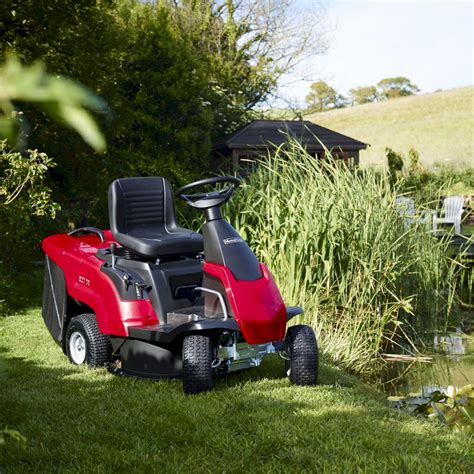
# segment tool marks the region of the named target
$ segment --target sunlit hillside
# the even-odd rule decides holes
[[[427,166],[443,164],[461,167],[474,166],[474,86],[462,88],[362,105],[317,114],[305,117],[312,121],[370,144],[369,148],[361,153],[361,165],[385,165],[384,149],[388,146],[405,154],[411,146],[420,152],[422,162]]]

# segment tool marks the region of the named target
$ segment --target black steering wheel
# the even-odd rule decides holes
[[[181,198],[191,206],[200,209],[207,209],[220,206],[229,200],[235,189],[241,184],[241,180],[239,178],[232,176],[220,176],[199,180],[185,185],[179,188],[175,193],[176,196]],[[230,185],[221,190],[189,194],[185,194],[185,192],[197,187],[208,185],[216,184],[218,183],[229,183]]]

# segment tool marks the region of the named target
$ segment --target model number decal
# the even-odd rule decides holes
[[[79,276],[78,279],[79,283],[83,284],[87,286],[90,286],[90,280],[82,276]]]
[[[238,237],[232,237],[234,238],[229,238],[223,239],[223,243],[226,245],[238,243],[244,242],[242,238]]]

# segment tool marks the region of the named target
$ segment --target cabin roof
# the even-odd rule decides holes
[[[282,145],[288,141],[288,136],[293,137],[310,150],[321,151],[325,148],[332,149],[338,148],[349,151],[367,149],[367,144],[309,121],[295,120],[296,121],[284,120],[254,120],[252,122],[220,140],[214,144],[214,150],[241,148],[265,148]]]

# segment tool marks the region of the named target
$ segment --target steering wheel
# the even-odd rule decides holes
[[[191,206],[198,209],[207,209],[220,206],[229,200],[235,189],[241,184],[241,180],[233,176],[220,176],[216,177],[199,180],[185,185],[179,188],[175,193],[176,196],[181,198]],[[230,185],[221,190],[220,190],[190,194],[185,194],[185,192],[195,188],[207,185],[217,184],[218,183],[229,183]]]

